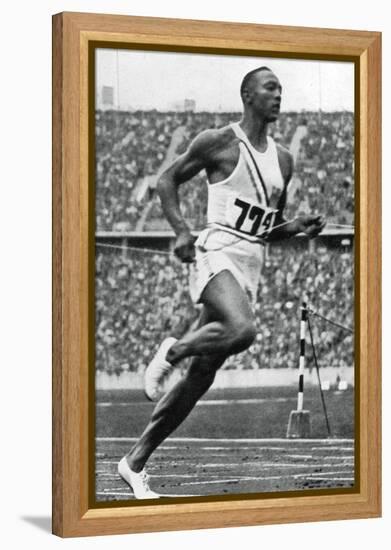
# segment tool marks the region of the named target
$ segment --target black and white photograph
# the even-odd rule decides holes
[[[358,483],[356,467],[356,396],[355,332],[355,67],[353,62],[109,48],[95,48],[94,212],[95,216],[95,404],[95,502],[132,503],[135,499],[147,501],[240,495],[305,494],[354,491]]]

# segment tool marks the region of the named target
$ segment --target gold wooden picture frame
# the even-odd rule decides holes
[[[381,515],[381,211],[381,34],[376,32],[276,26],[79,13],[61,13],[53,17],[53,528],[53,534],[64,537],[192,529],[376,517]],[[355,65],[355,184],[357,237],[355,255],[355,360],[358,367],[355,377],[355,468],[357,480],[352,490],[295,494],[237,495],[233,498],[175,499],[161,503],[133,502],[128,505],[94,502],[95,458],[91,443],[95,419],[93,362],[94,332],[94,245],[95,219],[93,213],[91,175],[95,161],[90,151],[91,137],[95,130],[95,117],[90,115],[91,84],[94,48],[114,43],[142,50],[213,53],[224,55],[271,56],[296,59],[349,60]]]

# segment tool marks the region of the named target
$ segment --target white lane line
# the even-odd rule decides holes
[[[240,445],[240,447],[230,448],[226,446],[210,446],[197,447],[197,451],[206,450],[204,451],[215,450],[221,450],[230,451],[230,453],[235,452],[239,452],[245,450],[254,450],[252,451],[264,450],[271,451],[269,450],[278,451],[297,451],[306,450],[299,446],[297,447],[290,447],[287,449],[281,446],[268,446],[257,448],[253,446],[246,446]],[[178,446],[174,449],[183,449],[183,446]],[[306,456],[314,456],[312,455],[298,455],[299,457]],[[163,445],[159,448],[164,449],[168,448]],[[284,456],[293,456],[295,455],[290,455],[284,454]]]
[[[202,477],[210,479],[220,480],[220,474],[214,474],[206,472],[202,474],[198,473],[190,474],[183,474],[179,473],[175,474],[156,474],[148,472],[149,478],[159,479],[165,480],[166,478],[185,479],[198,479]],[[105,473],[99,476],[99,481],[115,479],[120,480],[119,475]],[[237,475],[236,478],[241,480],[252,479],[256,479],[258,478],[246,475]]]
[[[346,475],[347,471],[330,471],[332,472],[314,473],[310,473],[290,474],[274,476],[260,476],[238,475],[234,477],[239,481],[257,480],[280,479],[286,479],[293,478],[297,479],[301,478],[310,479],[341,479],[354,480],[354,477],[342,478],[336,478],[335,475]],[[154,474],[149,473],[149,477],[157,480],[159,479],[164,480],[168,478],[179,479],[197,479],[198,481],[191,482],[195,484],[211,482],[217,483],[222,482],[219,475],[215,475],[206,473],[203,475],[208,479],[200,480],[201,474],[196,474]],[[99,480],[103,481],[106,480],[119,480],[119,476],[114,474],[106,474],[99,476]],[[181,486],[189,482],[179,482]]]
[[[279,446],[267,446],[257,449],[254,445],[252,446],[241,445],[240,447],[216,446],[205,446],[197,447],[197,452],[206,451],[209,456],[232,456],[232,453],[237,453],[244,451],[251,450],[255,452],[264,451],[285,451],[289,449]],[[164,451],[183,451],[185,446],[181,445],[171,446],[162,444],[155,452],[155,455],[164,454]],[[310,457],[315,458],[320,458],[314,455],[304,455],[300,454],[298,455],[284,454],[283,457],[302,458],[308,458]],[[102,458],[107,457],[108,453],[106,452],[99,452],[94,455],[98,462]],[[303,450],[302,447],[290,447],[289,451],[299,451]],[[208,451],[229,451],[227,452],[222,452],[217,455],[211,455]],[[343,458],[343,455],[339,458]]]
[[[345,472],[336,471],[322,474],[305,474],[262,476],[239,476],[234,478],[211,480],[185,481],[180,483],[180,486],[203,485],[230,483],[237,483],[245,481],[260,481],[283,480],[295,479],[298,480],[302,479],[305,480],[321,481],[322,480],[330,482],[333,481],[345,481],[354,482],[354,477],[334,477],[336,476],[345,474]],[[109,495],[118,496],[129,496],[129,493],[125,493],[120,490],[115,492],[111,489],[107,489],[102,492],[97,492],[96,495],[101,495],[105,496]],[[197,496],[195,495],[185,495],[181,494],[179,495],[161,495],[161,497],[174,497]]]
[[[170,442],[185,443],[242,443],[265,444],[270,443],[275,444],[280,443],[288,446],[293,443],[297,444],[299,441],[301,445],[312,444],[313,445],[317,443],[325,445],[329,441],[326,439],[303,439],[269,438],[205,438],[183,437],[174,437],[168,439]],[[94,439],[98,442],[133,442],[138,440],[138,437],[97,437]],[[354,441],[350,438],[332,439],[333,443],[351,443]],[[334,447],[325,446],[321,449],[334,449]],[[316,446],[310,450],[317,450],[321,448]],[[336,451],[342,449],[341,447],[335,447]],[[165,448],[163,444],[161,448]]]
[[[284,458],[307,458],[311,459],[311,460],[315,458],[314,455],[284,455]]]
[[[250,481],[256,479],[282,479],[282,477],[280,476],[273,476],[275,477],[267,478],[236,478],[232,479],[212,480],[205,481],[185,482],[181,483],[181,485],[207,485],[211,484],[230,483],[237,483],[240,481]]]
[[[253,466],[255,465],[261,469],[270,468],[278,469],[279,468],[290,468],[294,469],[305,468],[307,469],[320,467],[325,468],[335,468],[336,464],[328,463],[309,464],[307,463],[299,464],[255,461],[247,461],[231,463],[218,462],[216,463],[210,463],[190,462],[186,461],[185,466],[190,467],[215,468],[232,468]],[[100,461],[99,464],[117,465],[118,461]],[[167,461],[162,464],[171,465],[171,461]],[[348,464],[342,464],[339,466],[351,466]]]
[[[305,463],[301,464],[281,463],[276,462],[268,463],[270,462],[252,461],[246,461],[239,463],[216,463],[202,464],[202,467],[209,468],[215,468],[222,467],[220,468],[231,467],[245,467],[255,465],[262,469],[268,468],[272,468],[276,469],[281,468],[287,468],[298,469],[302,468],[311,469],[319,467],[326,468],[334,468],[336,464],[327,463],[311,464]],[[200,463],[192,463],[196,465]],[[190,463],[185,463],[188,465]]]
[[[342,477],[315,477],[310,475],[304,474],[295,474],[297,475],[275,476],[249,476],[237,478],[217,480],[186,482],[181,483],[181,485],[203,485],[225,483],[232,483],[242,481],[263,481],[278,480],[301,479],[307,479],[320,480],[324,479],[326,481],[354,481],[354,478],[350,477],[340,478]],[[332,475],[337,475],[340,473],[338,472]]]
[[[342,470],[342,471],[338,470],[336,471],[324,472],[314,473],[304,474],[306,473],[296,474],[291,477],[298,478],[310,478],[310,477],[323,479],[335,479],[329,476],[345,475],[346,477],[347,472]]]
[[[284,458],[303,459],[308,459],[315,460],[319,462],[320,459],[325,460],[339,461],[345,463],[345,462],[349,462],[353,463],[354,461],[352,457],[352,455],[338,456],[320,456],[322,457],[312,455],[308,455],[294,454],[296,455],[288,454],[284,454],[283,456]]]
[[[136,500],[133,494],[134,493],[125,492],[123,492],[108,490],[106,491],[101,492],[103,491],[96,492],[96,496],[122,496],[129,497],[126,499]],[[159,495],[160,499],[169,498],[186,497],[190,497],[199,496],[201,495],[187,494],[164,494],[160,493]]]
[[[318,447],[313,447],[310,449],[314,451],[327,450],[345,451],[349,451],[353,452],[354,451],[354,447],[350,447],[332,446],[316,446]],[[342,439],[341,442],[345,442]],[[350,440],[350,441],[354,441],[352,440]],[[349,441],[347,440],[345,440],[346,441]]]
[[[221,405],[244,404],[259,404],[273,402],[283,402],[294,401],[298,398],[294,397],[282,397],[278,398],[254,398],[232,399],[210,400],[212,399],[202,400],[197,403],[198,406]]]
[[[151,478],[187,478],[194,479],[195,477],[199,477],[203,475],[214,478],[218,478],[219,476],[218,474],[214,474],[206,473],[202,474],[198,473],[190,474],[179,473],[173,474],[160,474],[152,473],[148,470],[148,476]],[[100,480],[105,479],[120,479],[119,474],[112,474],[104,472],[99,477]]]
[[[299,477],[297,476],[244,476],[246,477],[238,477],[229,479],[213,480],[198,481],[190,482],[184,482],[180,485],[203,485],[225,483],[237,483],[240,481],[262,481],[275,480],[279,480]]]
[[[308,474],[314,477],[318,477],[338,475],[346,475],[347,472],[343,470],[337,470],[339,471],[324,472],[314,473]]]
[[[318,477],[312,476],[308,476],[304,479],[308,480],[319,481],[329,481],[327,482],[336,481],[345,481],[354,482],[354,478],[352,477],[323,477],[325,476]]]
[[[344,455],[340,456],[323,456],[322,458],[326,460],[344,461],[343,462],[349,461],[353,462],[354,460],[352,456],[353,455]],[[316,456],[315,458],[317,458]]]
[[[222,405],[243,404],[259,404],[273,402],[282,402],[295,401],[297,397],[282,397],[278,398],[254,398],[232,399],[218,399],[214,400],[210,399],[206,400],[202,400],[197,403],[196,406],[218,406]],[[152,406],[152,403],[148,401],[142,401],[138,402],[97,402],[96,405],[98,407],[111,407]]]
[[[308,476],[304,479],[307,481],[314,481],[335,482],[348,482],[352,483],[355,481],[353,477],[329,477],[321,476],[317,477],[313,476]]]
[[[202,447],[197,449],[199,452],[204,450],[207,451],[207,457],[232,457],[233,452],[251,451],[257,452],[274,450],[281,451],[281,447],[264,447],[260,449],[257,449],[253,447],[243,446],[234,449],[230,449],[226,447]],[[345,462],[354,462],[354,457],[350,454],[335,456],[321,456],[301,454],[282,454],[283,458],[288,459],[303,459],[320,461],[318,460],[329,460]],[[162,446],[156,451],[156,455],[158,455],[160,450],[160,456],[164,455],[163,451],[172,451],[176,450],[183,451],[183,446],[169,447]],[[101,463],[104,461],[101,459],[107,457],[107,453],[105,453],[106,456],[102,456],[96,455],[96,462]],[[208,451],[222,451],[222,452],[214,453]]]
[[[190,485],[205,485],[214,484],[233,483],[237,483],[244,479],[235,478],[231,478],[233,479],[227,479],[209,480],[201,481],[185,482],[181,483],[181,486]]]
[[[229,452],[208,452],[204,454],[198,453],[197,457],[200,456],[200,460],[213,457],[221,458],[226,457],[234,458],[233,453],[229,448],[225,447],[224,450]],[[171,460],[173,456],[178,460],[178,453],[170,453],[172,452],[164,453],[161,448],[159,454],[159,451],[155,451],[155,456],[159,456],[160,461],[163,457],[167,461]],[[105,456],[96,456],[96,463],[102,463],[103,460],[108,458],[109,454],[110,453],[106,453]],[[184,447],[177,447],[176,450],[184,452]],[[184,461],[184,458],[179,459]],[[242,448],[237,451],[243,450]],[[167,450],[165,447],[163,450]],[[252,450],[249,447],[248,450]],[[120,460],[118,457],[118,461]]]
[[[251,446],[241,445],[237,447],[230,447],[226,445],[224,446],[197,446],[197,451],[229,451],[229,453],[220,453],[223,454],[229,454],[233,452],[240,452],[244,450],[254,450],[252,451],[264,450],[271,451],[269,450],[282,451],[298,451],[305,450],[301,447],[290,447],[289,449],[285,449],[285,447],[277,446],[269,446],[261,447],[258,449],[253,445]],[[155,452],[156,455],[159,451],[174,450],[183,450],[185,445],[168,446],[163,443]],[[100,454],[103,456],[104,453],[97,453],[96,455],[98,459]],[[285,454],[283,456],[291,456]],[[298,455],[301,456],[306,456],[304,455]]]

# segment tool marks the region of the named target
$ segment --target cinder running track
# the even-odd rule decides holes
[[[196,407],[191,416],[177,432],[155,451],[148,463],[152,489],[163,496],[171,497],[186,496],[198,496],[289,491],[330,488],[346,488],[354,486],[354,440],[346,419],[350,415],[352,424],[352,395],[336,393],[328,397],[334,438],[317,437],[323,430],[322,419],[316,403],[316,394],[307,399],[307,405],[311,405],[311,421],[313,425],[313,439],[286,439],[284,436],[290,410],[295,407],[295,399],[282,391],[275,395],[236,395],[236,399],[224,398],[218,393],[213,393]],[[143,429],[153,407],[140,394],[130,401],[124,400],[124,394],[105,394],[97,400],[96,475],[96,501],[129,500],[134,498],[129,486],[117,475],[117,462],[132,446]],[[263,434],[275,433],[277,437],[249,437],[255,433]]]

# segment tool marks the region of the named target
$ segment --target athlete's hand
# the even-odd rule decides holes
[[[319,234],[322,231],[326,224],[326,221],[324,217],[320,215],[303,215],[296,218],[297,228],[298,232],[302,232],[309,236],[309,238],[313,238]]]
[[[195,248],[194,244],[197,239],[188,231],[182,231],[177,237],[174,249],[175,254],[182,262],[186,263],[190,263],[194,262],[195,258]]]

